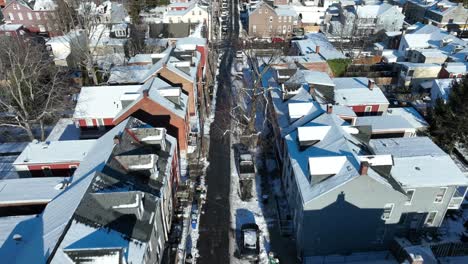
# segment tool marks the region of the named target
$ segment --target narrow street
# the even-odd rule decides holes
[[[235,51],[232,43],[237,41],[239,33],[239,17],[237,8],[238,2],[236,0],[230,3],[231,19],[225,39],[223,41],[224,51],[220,64],[218,79],[218,88],[216,96],[216,108],[214,121],[211,125],[210,134],[210,146],[208,156],[209,167],[206,174],[207,194],[206,204],[202,208],[203,213],[200,217],[200,221],[198,247],[200,258],[196,261],[199,263],[229,263],[229,244],[230,210],[229,202],[230,182],[230,136],[229,132],[231,120],[230,112],[232,103],[231,100],[231,94],[230,71]]]

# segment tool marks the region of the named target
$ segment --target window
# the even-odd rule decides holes
[[[281,25],[278,25],[278,26],[277,30],[280,35],[281,32]]]
[[[381,218],[383,219],[381,220],[388,220],[390,218],[394,205],[393,203],[389,203],[391,204],[387,204],[384,206],[384,210]]]
[[[268,9],[265,9],[265,14],[269,13],[268,12]]]
[[[288,18],[288,22],[291,22],[292,21],[292,17],[290,15]]]
[[[407,201],[404,203],[407,205],[411,205],[415,190],[413,189],[409,190],[406,191],[407,195]]]
[[[281,23],[282,21],[282,16],[279,16],[278,18],[278,22]]]
[[[414,74],[414,70],[408,70],[407,75],[408,77],[412,77]]]
[[[255,33],[256,33],[256,25],[253,25],[252,28],[252,32]]]
[[[77,168],[77,166],[75,165],[70,165],[69,168],[70,176],[72,176],[76,170]]]
[[[23,18],[22,13],[18,13],[19,20],[23,20]]]
[[[288,32],[291,32],[291,25],[288,25]]]
[[[430,211],[426,219],[425,224],[428,226],[433,226],[438,212],[436,211],[432,211],[431,213]]]
[[[28,12],[27,14],[28,20],[32,20],[33,19],[32,14],[33,13]]]
[[[201,9],[199,12],[200,17],[202,14]]]
[[[192,15],[195,15],[195,11],[192,11]]]
[[[43,166],[42,169],[44,176],[48,177],[52,177],[53,176],[52,173],[51,168],[48,166]]]
[[[436,196],[434,203],[442,203],[443,200],[446,192],[447,190],[447,188],[445,187],[441,187],[437,193]]]
[[[365,106],[365,112],[372,112],[372,106]]]
[[[41,17],[39,12],[36,12],[35,15],[37,20],[41,20]]]
[[[14,20],[14,16],[13,13],[8,13],[9,17],[10,20]]]
[[[273,17],[271,15],[269,19],[270,23],[274,22],[273,21]]]

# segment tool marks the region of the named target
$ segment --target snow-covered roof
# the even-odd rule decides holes
[[[288,5],[279,5],[274,9],[276,14],[279,16],[289,16],[294,17],[298,16],[297,12],[292,8]]]
[[[360,151],[359,145],[356,139],[343,130],[341,126],[343,122],[340,118],[332,114],[323,114],[304,126],[331,126],[324,138],[317,143],[305,149],[300,148],[297,140],[298,132],[294,131],[285,137],[285,142],[287,145],[288,154],[294,174],[296,184],[304,204],[328,191],[341,185],[359,176],[360,161],[357,155]],[[337,166],[341,168],[333,170],[333,175],[326,175],[325,179],[322,175],[310,175],[316,168],[308,166],[310,159],[322,157],[340,160]],[[370,167],[368,174],[371,177],[379,177]]]
[[[115,116],[114,120],[119,118],[123,115],[144,98],[143,91],[148,90],[148,97],[153,101],[166,109],[171,112],[182,118],[186,118],[186,112],[188,105],[188,96],[183,93],[179,93],[180,96],[178,104],[168,99],[163,96],[164,93],[159,90],[170,88],[171,91],[175,88],[161,79],[156,77],[153,77],[146,82],[138,91],[139,96],[130,104],[119,112]]]
[[[23,236],[27,235],[31,232],[35,232],[34,228],[37,227],[38,218],[34,215],[26,215],[24,216],[18,216],[0,217],[0,253],[2,252],[2,248],[7,242],[11,243],[15,234]],[[15,252],[9,252],[11,254]]]
[[[335,84],[334,83],[327,73],[317,71],[305,70],[297,70],[297,71],[290,79],[285,82],[285,84],[301,84],[305,83],[309,84],[313,84],[329,86],[334,86]]]
[[[391,174],[397,181],[405,187],[431,187],[459,185],[468,185],[468,179],[459,169],[450,156],[443,151],[431,140],[426,137],[412,137],[408,138],[374,139],[369,142],[376,154],[388,154],[393,155],[394,161],[394,166],[392,167]]]
[[[424,118],[415,108],[411,107],[404,107],[400,108],[389,108],[385,114],[388,115],[392,115],[401,116],[407,120],[414,128],[423,130],[424,129],[428,127],[428,123],[427,122]]]
[[[21,205],[31,203],[35,204],[38,203],[48,203],[66,188],[64,184],[67,178],[55,177],[42,177],[40,178],[24,178],[16,179],[0,180],[0,205],[9,206],[17,204]]]
[[[437,96],[441,98],[442,100],[447,101],[449,98],[450,91],[453,85],[454,80],[452,79],[434,79],[433,82],[431,91],[433,98],[436,94],[434,94],[437,90],[437,93],[438,91]]]
[[[447,64],[446,62],[445,70],[450,73],[453,74],[459,74],[466,75],[464,74],[468,73],[468,62],[448,62]]]
[[[147,73],[151,67],[151,65],[133,65],[129,66],[116,66],[111,68],[110,72],[110,76],[107,82],[109,84],[132,84],[139,83]]]
[[[129,85],[125,86],[92,86],[82,87],[74,113],[73,118],[77,119],[90,118],[113,118],[121,111],[122,107],[120,99],[121,96],[126,93],[136,93],[141,87],[141,85]]]
[[[404,62],[397,62],[397,64],[403,65],[410,69],[419,68],[439,68],[443,67],[439,64],[433,63],[422,63]]]
[[[142,261],[146,252],[147,244],[136,240],[127,238],[122,234],[106,227],[93,227],[77,221],[73,219],[72,223],[51,263],[64,264],[71,264],[75,263],[68,256],[66,252],[83,250],[88,249],[123,249],[125,256],[116,255],[108,253],[104,254],[98,258],[93,256],[93,263],[120,263],[123,257],[126,261],[126,263],[138,263]],[[113,260],[118,262],[110,262]]]
[[[4,156],[9,155],[19,154],[26,148],[29,143],[30,142],[7,142],[5,143],[0,143],[0,156]]]
[[[393,131],[410,130],[415,129],[404,117],[396,115],[383,115],[381,116],[369,116],[357,117],[356,121],[356,125],[359,126],[369,125],[372,126],[372,132],[387,131]]]
[[[55,10],[57,7],[57,5],[55,1],[53,0],[36,0],[34,3],[33,10],[37,11],[40,10],[49,10],[47,11]]]
[[[389,104],[387,99],[379,87],[375,83],[373,89],[369,89],[368,85],[369,79],[365,77],[344,77],[342,78],[334,78],[333,81],[335,84],[335,93],[334,97],[337,104],[349,106],[361,105],[376,104]]]
[[[429,24],[427,25],[421,26],[412,32],[406,34],[402,37],[408,45],[407,49],[408,48],[414,49],[419,48],[427,48],[431,47],[444,49],[440,47],[442,47],[444,43],[453,43],[461,45],[466,46],[466,42],[435,26]]]
[[[354,8],[356,8],[356,12],[359,18],[375,18],[383,14],[392,8],[394,6],[386,3],[382,3],[384,4],[374,5],[359,5]]]
[[[2,156],[0,154],[0,180],[7,179],[15,179],[19,178],[19,176],[16,170],[13,165],[13,163],[16,159],[18,155],[14,155]]]
[[[0,249],[0,256],[12,263],[24,264],[35,263],[45,263],[46,261],[54,251],[78,206],[89,187],[97,172],[101,171],[109,158],[114,146],[114,136],[122,132],[127,124],[126,120],[115,127],[96,141],[96,143],[82,162],[71,178],[71,182],[68,188],[54,199],[46,206],[45,210],[31,221],[27,219],[18,223],[16,230],[21,230],[25,243],[18,243],[12,239],[6,241]]]
[[[340,52],[330,43],[325,35],[321,33],[311,33],[306,35],[306,39],[302,40],[293,40],[292,43],[295,43],[299,48],[302,55],[311,54],[316,53],[316,47],[319,45],[320,49],[318,53],[322,58],[326,60],[335,59],[345,59],[346,57]]]
[[[81,133],[80,128],[77,127],[73,119],[71,118],[61,118],[56,124],[50,133],[46,140],[47,141],[54,141],[75,140],[79,140],[81,135]]]
[[[97,140],[70,140],[68,141],[58,141],[34,142],[30,143],[18,157],[14,163],[14,165],[43,164],[63,163],[70,162],[81,162],[87,155],[93,147],[96,141]]]

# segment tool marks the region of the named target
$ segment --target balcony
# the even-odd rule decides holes
[[[466,194],[467,188],[467,186],[458,186],[448,205],[448,209],[459,209],[464,200]]]

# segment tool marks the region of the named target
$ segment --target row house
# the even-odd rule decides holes
[[[341,1],[335,8],[331,8],[324,21],[324,31],[336,37],[365,36],[375,34],[382,31],[399,31],[402,27],[405,18],[400,7],[385,3],[374,5],[358,5],[353,1]]]
[[[333,80],[334,84],[333,97],[324,94],[325,98],[329,97],[337,105],[349,106],[358,116],[364,116],[371,115],[369,116],[381,115],[388,110],[389,102],[379,87],[375,83],[374,81],[365,77],[344,77],[342,78],[334,78]]]
[[[343,126],[343,121],[335,115],[326,113],[321,115],[310,122],[299,127],[285,137],[284,161],[282,181],[291,211],[295,239],[299,257],[335,254],[347,254],[358,252],[388,250],[392,242],[396,236],[422,235],[423,233],[436,231],[448,210],[459,208],[466,193],[468,181],[450,157],[426,137],[409,137],[385,139],[370,139],[364,128]]]
[[[172,8],[168,9],[168,11],[164,13],[163,18],[163,23],[185,23],[204,24],[208,22],[209,16],[208,11],[206,7],[202,6],[196,2],[189,2],[188,5],[182,8],[175,8],[177,9]]]
[[[4,36],[19,37],[26,35],[28,33],[24,28],[22,24],[2,24],[4,25],[0,25],[0,36]]]
[[[275,37],[288,38],[292,37],[293,30],[298,24],[298,15],[293,9],[288,6],[274,7],[268,3],[263,1],[256,6],[255,10],[250,13],[248,19],[248,31],[250,36],[262,38],[273,38]]]
[[[20,177],[67,177],[72,176],[75,171],[86,156],[95,144],[95,140],[70,140],[68,141],[56,141],[34,142],[29,143],[27,147],[23,151],[14,162],[13,165]]]
[[[152,127],[133,117],[122,122],[100,138],[82,162],[70,182],[61,193],[50,201],[42,212],[31,217],[23,217],[12,219],[0,218],[2,233],[6,234],[1,246],[0,255],[6,262],[23,263],[39,262],[56,263],[67,263],[89,261],[98,263],[107,262],[111,259],[113,263],[161,263],[163,254],[170,230],[174,204],[173,198],[180,176],[176,139],[167,134],[165,129]],[[23,239],[32,243],[17,243]]]
[[[174,136],[178,141],[179,150],[181,155],[185,155],[188,147],[188,141],[190,129],[190,125],[188,111],[188,96],[182,92],[180,87],[174,86],[159,78],[152,78],[143,85],[111,86],[102,86],[82,87],[73,117],[76,123],[80,128],[82,138],[95,138],[100,136],[130,116],[135,116],[150,124],[161,127],[165,127],[170,135]]]
[[[30,32],[36,33],[40,33],[45,34],[50,36],[61,35],[60,29],[58,24],[56,10],[49,7],[45,8],[42,7],[37,9],[32,7],[22,0],[11,0],[2,10],[3,16],[6,24],[21,24],[26,29]]]
[[[357,117],[355,124],[355,126],[371,126],[371,139],[388,138],[408,137],[412,137],[416,136],[417,129],[402,116],[400,115],[387,115],[385,114],[381,116],[369,116]]]
[[[461,3],[456,3],[445,0],[429,0],[425,1],[421,0],[411,0],[406,2],[404,10],[405,10],[405,15],[410,23],[420,22],[434,25],[441,28],[443,27],[449,30],[458,30],[466,27],[466,18],[468,15],[468,9]]]

